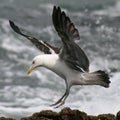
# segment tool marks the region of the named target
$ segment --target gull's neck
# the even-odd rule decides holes
[[[64,62],[60,62],[58,54],[46,54],[44,55],[39,55],[38,57],[39,61],[41,64],[41,66],[45,67],[54,72],[58,75],[64,79],[65,79],[65,77],[63,73],[64,69],[66,69],[66,65],[65,64],[62,63]],[[63,66],[61,65],[63,64]]]
[[[54,66],[56,65],[57,61],[59,58],[57,54],[46,54],[38,56],[40,57],[40,61],[42,61],[42,66],[43,66],[50,69]]]

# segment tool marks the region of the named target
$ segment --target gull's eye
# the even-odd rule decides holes
[[[35,61],[33,61],[32,64],[35,64]]]

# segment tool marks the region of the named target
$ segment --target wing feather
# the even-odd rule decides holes
[[[63,41],[63,35],[66,39],[67,37],[67,40],[75,40],[80,39],[79,33],[77,29],[76,29],[74,25],[69,18],[70,17],[67,17],[64,11],[61,11],[60,7],[58,7],[54,6],[53,11],[52,17],[53,23],[53,24],[55,28],[58,33],[58,34],[61,38]]]
[[[18,25],[17,27],[14,23],[15,22],[9,21],[11,28],[17,33],[23,36],[32,42],[38,49],[47,54],[59,53],[59,48],[55,47],[54,47],[46,42],[45,42],[41,40],[39,40],[31,36],[25,34],[21,32],[19,28],[18,29]]]
[[[60,7],[58,7],[54,6],[53,10],[52,19],[53,20],[53,24],[55,28],[58,33],[59,37],[60,36],[63,43],[63,47],[59,55],[61,59],[65,61],[67,65],[71,68],[82,72],[90,70],[89,69],[89,61],[86,55],[82,49],[74,42],[74,40],[79,39],[80,39],[79,33],[77,29],[76,29],[74,25],[71,21],[69,17],[67,16],[66,15],[64,11],[61,11]]]

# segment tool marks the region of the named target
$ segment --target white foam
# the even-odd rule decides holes
[[[92,13],[94,14],[97,15],[95,14],[100,15],[106,15],[111,17],[115,17],[120,16],[120,1],[118,0],[114,6],[108,7],[102,10],[99,10]]]

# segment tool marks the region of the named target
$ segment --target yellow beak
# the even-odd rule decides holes
[[[33,68],[31,65],[26,72],[28,74],[30,74],[32,72]]]

